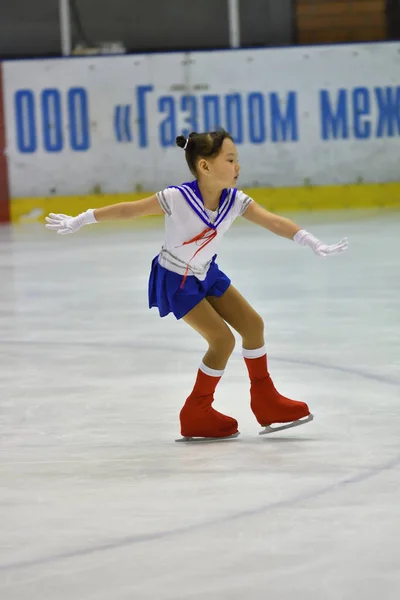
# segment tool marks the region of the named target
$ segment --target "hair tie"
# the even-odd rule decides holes
[[[186,150],[188,146],[190,140],[189,136],[186,140],[186,141],[185,145],[183,149]]]

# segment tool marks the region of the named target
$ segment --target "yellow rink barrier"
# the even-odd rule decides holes
[[[245,192],[261,205],[275,213],[298,211],[361,209],[400,206],[400,182],[393,183],[369,184],[362,183],[356,184],[329,186],[308,186],[292,188],[256,188],[244,189]],[[141,191],[141,193],[99,194],[76,196],[63,196],[28,198],[16,198],[10,200],[11,221],[14,223],[31,221],[43,221],[45,216],[50,212],[61,213],[74,216],[90,208],[98,208],[119,202],[136,201],[152,194]]]

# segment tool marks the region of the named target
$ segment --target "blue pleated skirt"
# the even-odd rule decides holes
[[[180,319],[196,306],[202,300],[207,296],[212,296],[219,297],[223,295],[230,285],[231,281],[218,267],[215,261],[216,255],[212,259],[206,278],[203,282],[192,275],[188,275],[182,289],[183,275],[175,273],[161,266],[158,261],[158,255],[153,259],[152,264],[148,288],[149,308],[157,307],[162,318],[172,312],[177,319]]]

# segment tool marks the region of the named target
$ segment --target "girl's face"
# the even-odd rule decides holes
[[[227,138],[223,142],[220,153],[217,157],[210,159],[200,159],[198,166],[199,175],[207,177],[208,183],[222,189],[227,188],[232,188],[236,187],[240,169],[237,150],[233,141]]]

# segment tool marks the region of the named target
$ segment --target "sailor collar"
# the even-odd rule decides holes
[[[204,205],[204,202],[197,181],[195,181],[184,183],[179,186],[171,186],[171,187],[180,191],[185,200],[203,222],[211,229],[216,229],[222,223],[229,213],[234,203],[237,192],[236,188],[223,189],[219,202],[217,217],[212,223]]]

